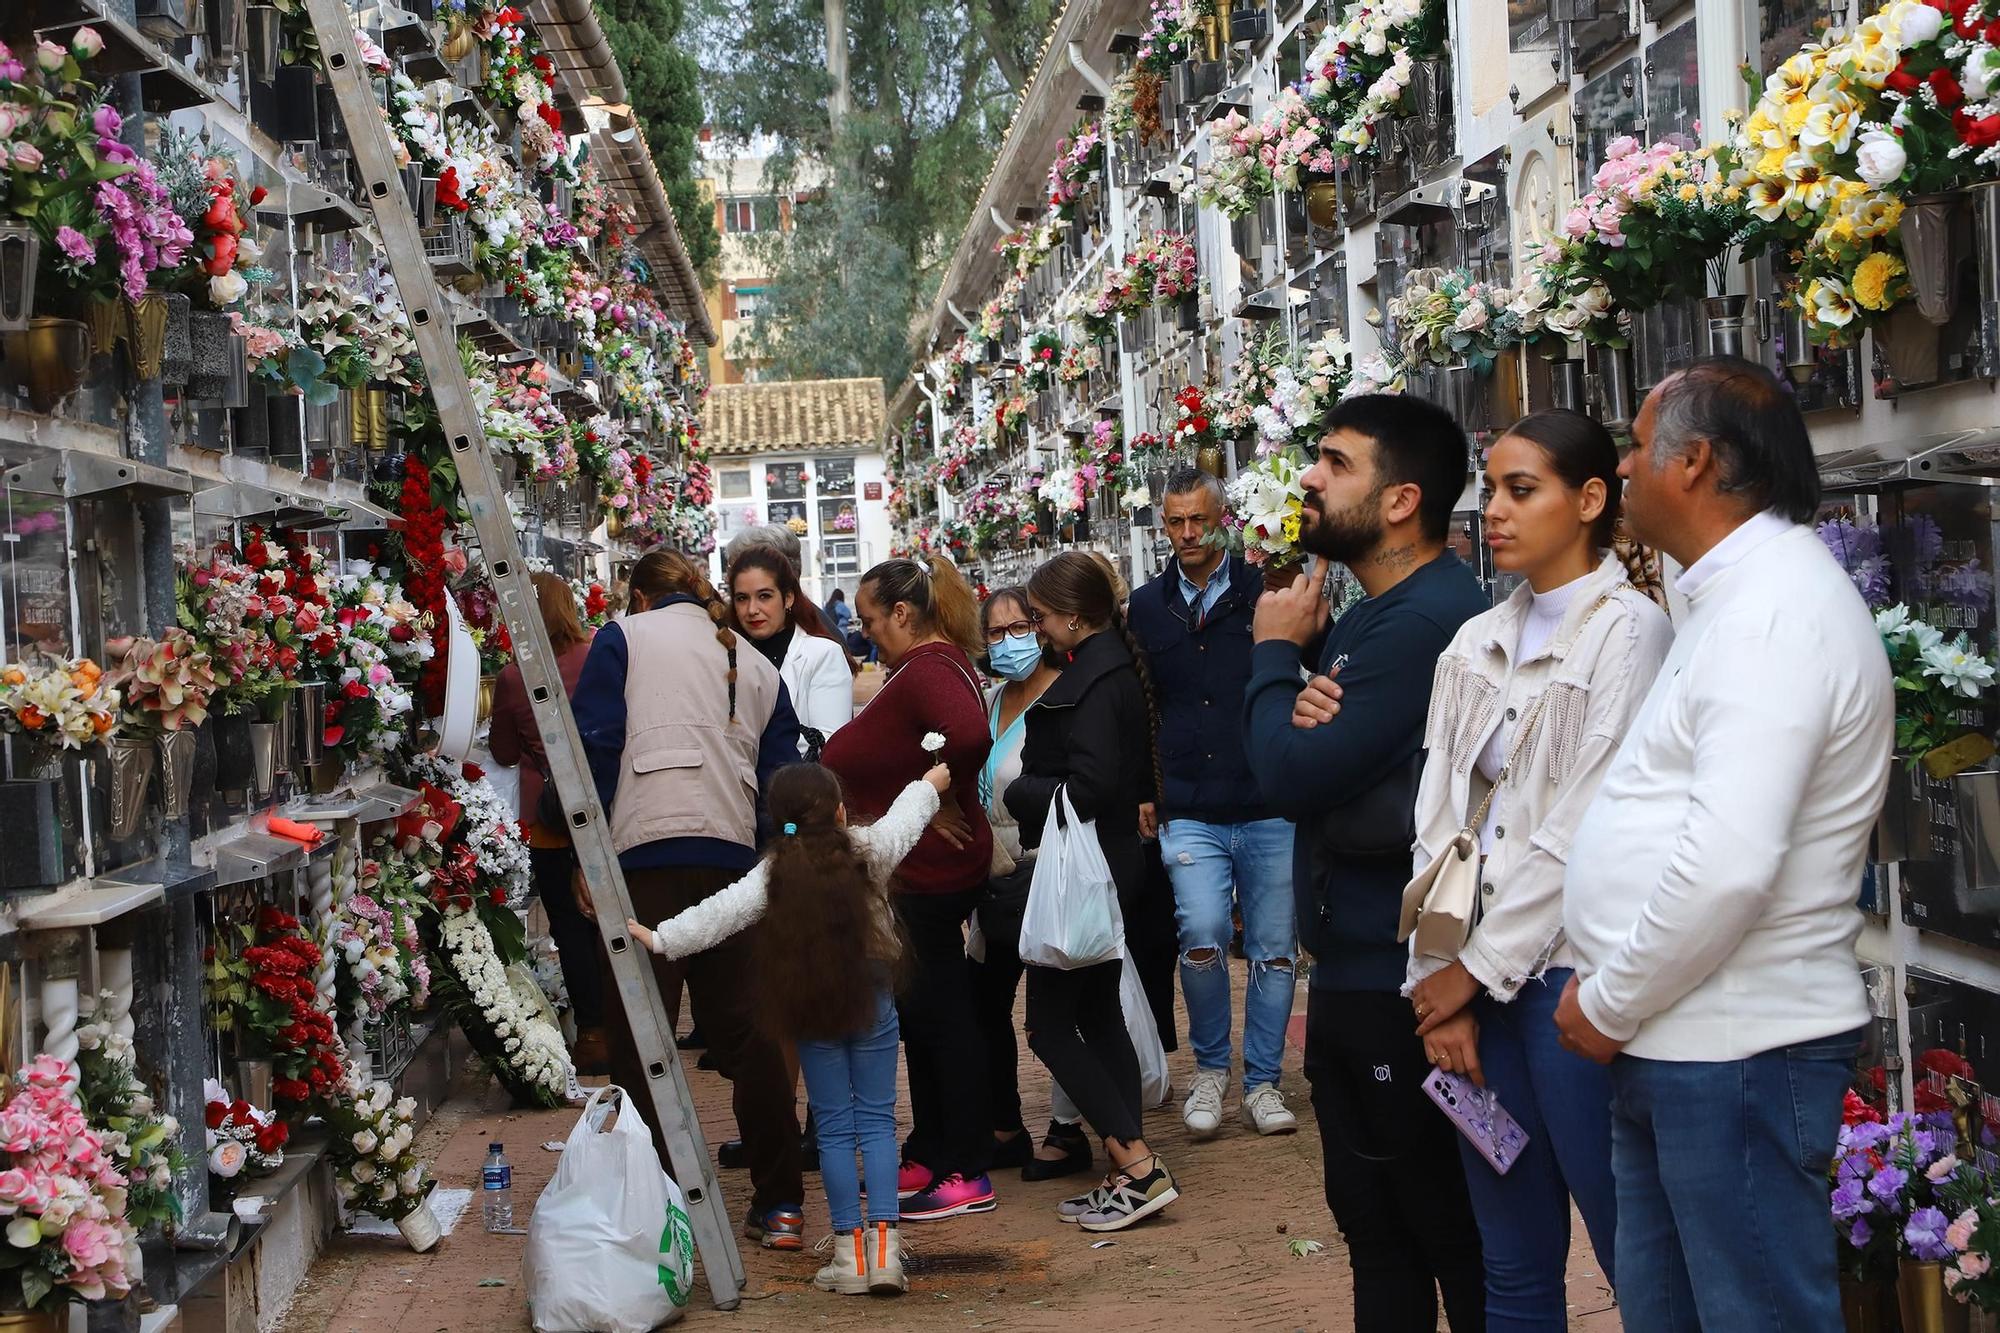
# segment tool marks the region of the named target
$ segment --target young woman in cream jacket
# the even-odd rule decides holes
[[[1617,447],[1602,425],[1559,409],[1535,414],[1518,423],[1489,450],[1486,530],[1496,566],[1526,580],[1506,602],[1464,624],[1438,662],[1425,741],[1427,758],[1416,805],[1414,868],[1428,867],[1494,793],[1477,836],[1482,860],[1477,915],[1462,950],[1445,958],[1412,953],[1407,987],[1427,1054],[1439,1067],[1483,1082],[1527,1133],[1530,1145],[1503,1176],[1466,1143],[1462,1153],[1485,1252],[1488,1333],[1560,1333],[1566,1326],[1564,1278],[1569,1246],[1569,1198],[1575,1198],[1606,1276],[1612,1279],[1615,1214],[1607,1070],[1560,1048],[1552,1016],[1573,967],[1562,934],[1564,870],[1570,839],[1669,649],[1672,632],[1664,612],[1629,583],[1618,557],[1608,554],[1620,494]]]

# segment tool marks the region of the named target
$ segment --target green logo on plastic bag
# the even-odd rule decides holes
[[[677,1308],[686,1306],[690,1297],[692,1284],[694,1244],[689,1216],[679,1202],[669,1201],[666,1224],[659,1242],[659,1250],[665,1261],[658,1265],[658,1280],[668,1293],[671,1303]]]

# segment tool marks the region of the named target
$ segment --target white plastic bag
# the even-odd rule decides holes
[[[661,1168],[647,1125],[630,1097],[614,1085],[594,1091],[568,1139],[555,1175],[540,1197],[529,1224],[524,1266],[525,1284],[535,1333],[643,1333],[679,1319],[692,1286],[694,1249],[691,1229],[681,1192]],[[615,1109],[618,1122],[607,1129],[605,1123]]]
[[[1149,1001],[1136,968],[1121,938],[1118,952],[1123,964],[1120,983],[1121,1008],[1132,1044],[1138,1057],[1142,1080],[1142,1107],[1149,1109],[1162,1105],[1169,1097],[1171,1089],[1166,1056]]]
[[[1068,971],[1117,958],[1123,941],[1113,880],[1097,839],[1094,821],[1079,820],[1064,787],[1058,787],[1033,873],[1020,936],[1019,955],[1023,962]]]

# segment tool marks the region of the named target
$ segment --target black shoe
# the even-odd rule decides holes
[[[696,1065],[697,1070],[714,1072],[719,1070],[719,1063],[713,1053],[703,1049],[703,1053],[697,1058]]]
[[[733,1139],[720,1144],[717,1151],[718,1165],[725,1169],[740,1169],[747,1166],[747,1154],[742,1139]]]
[[[1034,1146],[1032,1137],[1022,1128],[1007,1140],[996,1140],[990,1158],[991,1166],[995,1168],[1025,1168],[1033,1158]]]
[[[705,1049],[707,1044],[705,1038],[698,1027],[692,1027],[686,1036],[678,1041],[677,1045],[680,1050],[692,1050]]]
[[[1043,1141],[1045,1145],[1064,1149],[1065,1156],[1053,1161],[1031,1156],[1021,1169],[1023,1180],[1029,1182],[1055,1179],[1090,1171],[1094,1162],[1088,1138],[1080,1128],[1052,1121]]]

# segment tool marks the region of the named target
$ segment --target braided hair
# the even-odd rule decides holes
[[[1147,738],[1151,766],[1150,785],[1156,804],[1164,804],[1162,767],[1158,749],[1159,716],[1153,683],[1144,653],[1130,629],[1119,603],[1115,570],[1100,556],[1071,551],[1060,553],[1037,569],[1027,585],[1037,601],[1053,610],[1067,613],[1089,624],[1105,624],[1125,642],[1141,686],[1148,717]]]
[[[729,610],[700,569],[684,554],[665,547],[646,553],[632,568],[629,577],[630,592],[644,598],[649,609],[668,596],[685,595],[702,601],[715,628],[716,640],[724,649],[729,663],[726,675],[730,724],[737,722],[737,638],[732,629]]]

